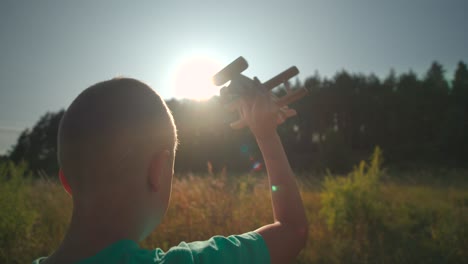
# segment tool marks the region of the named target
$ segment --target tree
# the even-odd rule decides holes
[[[398,75],[392,70],[387,77],[382,80],[372,74],[352,74],[343,70],[330,79],[320,76],[317,72],[302,83],[297,78],[292,89],[305,88],[309,91],[309,95],[289,105],[298,111],[298,116],[288,120],[278,129],[293,167],[298,170],[327,169],[345,171],[355,162],[361,160],[372,152],[375,146],[381,146],[385,151],[387,164],[392,165],[433,165],[465,166],[468,155],[468,72],[466,63],[460,62],[450,86],[444,76],[444,67],[435,61],[421,80],[413,71]],[[176,172],[207,172],[208,162],[215,173],[226,167],[228,172],[245,172],[252,169],[252,163],[262,159],[252,134],[247,129],[233,130],[229,127],[229,123],[237,119],[239,114],[226,111],[217,96],[210,100],[203,102],[187,100],[171,100],[167,103],[173,114],[181,144],[178,148],[175,168]],[[42,171],[54,176],[58,168],[56,160],[56,141],[59,122],[64,112],[46,113],[32,129],[23,131],[8,157],[16,162],[26,161],[33,171]],[[274,91],[285,94],[281,87]]]
[[[25,160],[31,170],[35,172],[42,171],[49,175],[54,175],[58,172],[57,153],[57,139],[59,123],[64,113],[63,110],[56,113],[49,112],[44,115],[40,119],[35,125],[32,130],[27,129],[22,132],[16,144],[10,152],[8,157],[17,164]]]
[[[445,138],[445,118],[447,115],[449,100],[448,102],[449,88],[448,83],[445,79],[443,66],[437,62],[434,62],[429,69],[423,82],[424,89],[424,93],[422,98],[423,102],[422,108],[424,112],[423,121],[423,127],[426,140],[423,144],[425,147],[424,152],[431,155],[430,159],[433,161],[438,161],[444,158],[446,154],[444,150]]]
[[[464,62],[459,62],[452,84],[452,90],[450,94],[450,105],[446,117],[446,125],[445,136],[447,144],[446,145],[448,156],[452,157],[452,159],[457,161],[461,165],[466,165],[466,161],[468,158],[468,140],[467,136],[468,126],[468,73],[467,66]]]
[[[454,101],[461,104],[467,104],[468,102],[468,71],[467,66],[464,62],[460,61],[458,64],[458,66],[454,76],[454,79],[452,83],[452,90],[451,94],[454,99],[453,101]]]

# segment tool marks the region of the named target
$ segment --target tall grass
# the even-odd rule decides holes
[[[331,234],[329,239],[330,247],[318,254],[323,262],[332,263],[460,263],[468,261],[467,243],[468,233],[467,227],[468,221],[467,192],[448,188],[444,189],[418,185],[407,186],[390,183],[382,184],[382,178],[387,176],[381,167],[382,159],[381,150],[377,147],[369,162],[362,161],[347,177],[326,177],[321,198],[322,207],[320,212],[324,219]]]
[[[28,247],[28,242],[24,240],[30,238],[32,227],[37,218],[37,212],[34,210],[29,210],[29,202],[28,198],[29,188],[29,178],[24,166],[16,166],[10,162],[0,164],[0,253],[0,262],[5,263],[10,263],[14,261],[16,257],[22,253],[20,248]]]
[[[321,182],[311,175],[307,178],[298,179],[309,222],[310,236],[306,246],[297,259],[297,263],[467,263],[468,190],[447,185],[441,187],[422,182],[415,183],[395,175],[391,175],[381,168],[381,154],[378,149],[369,162],[363,162],[351,173],[345,176],[329,175]],[[222,175],[177,175],[174,180],[170,206],[163,223],[140,245],[147,248],[159,247],[166,249],[183,241],[205,240],[214,235],[228,235],[250,231],[272,221],[272,216],[267,177],[259,173],[234,177]],[[50,254],[59,244],[65,232],[71,213],[71,199],[56,182],[43,179],[35,180],[28,179],[25,167],[6,163],[0,165],[0,263],[30,263],[32,259]],[[458,184],[465,172],[456,172]]]

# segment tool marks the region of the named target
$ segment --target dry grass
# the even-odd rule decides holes
[[[377,231],[377,237],[385,242],[380,244],[387,247],[372,247],[375,236],[366,236],[367,233],[358,234],[357,238],[329,227],[321,209],[324,190],[315,177],[310,180],[300,182],[302,196],[310,225],[310,236],[306,247],[297,259],[297,263],[364,263],[353,260],[365,259],[369,255],[375,256],[372,263],[388,263],[388,260],[396,260],[400,263],[416,263],[411,255],[433,254],[437,258],[431,263],[456,263],[467,255],[461,249],[466,248],[467,220],[468,194],[467,190],[444,187],[440,188],[418,184],[405,185],[388,182],[382,185],[379,193],[380,201],[385,207],[380,218],[388,218]],[[166,250],[182,241],[205,240],[214,235],[224,235],[237,234],[253,230],[272,221],[272,213],[266,175],[253,174],[236,177],[210,175],[202,176],[183,175],[175,177],[170,206],[163,223],[140,245],[146,248],[159,247]],[[27,180],[10,194],[23,193],[28,203],[8,210],[28,211],[32,220],[31,225],[27,227],[14,238],[7,242],[8,248],[1,249],[0,263],[29,263],[32,259],[50,254],[60,242],[65,232],[71,213],[71,199],[58,183],[45,180]],[[397,252],[393,250],[396,245],[405,243],[416,246]],[[362,218],[347,224],[354,230],[360,230],[358,226],[362,224]],[[6,212],[1,208],[0,220],[4,220]],[[0,235],[10,232],[12,230],[0,230]],[[6,188],[4,183],[9,181],[2,180],[2,188]],[[4,194],[0,192],[0,198],[6,198]]]

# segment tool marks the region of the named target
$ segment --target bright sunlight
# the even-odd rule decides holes
[[[181,63],[177,68],[172,81],[172,86],[175,92],[175,98],[184,98],[198,100],[206,100],[219,93],[220,87],[215,86],[212,82],[212,76],[224,67],[215,60],[208,57],[192,57]]]

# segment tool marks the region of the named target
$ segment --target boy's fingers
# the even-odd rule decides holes
[[[297,115],[297,114],[296,110],[292,109],[284,109],[284,112],[283,112],[286,118],[286,119]]]
[[[231,128],[236,129],[240,129],[246,126],[247,124],[245,120],[244,119],[240,119],[234,122],[230,123]]]
[[[290,109],[286,107],[281,107],[278,113],[277,122],[278,126],[279,125],[283,123],[289,118],[294,116],[298,114],[297,113],[294,109]]]
[[[286,119],[283,113],[283,112],[280,111],[278,114],[277,120],[277,124],[279,125],[285,122]]]

